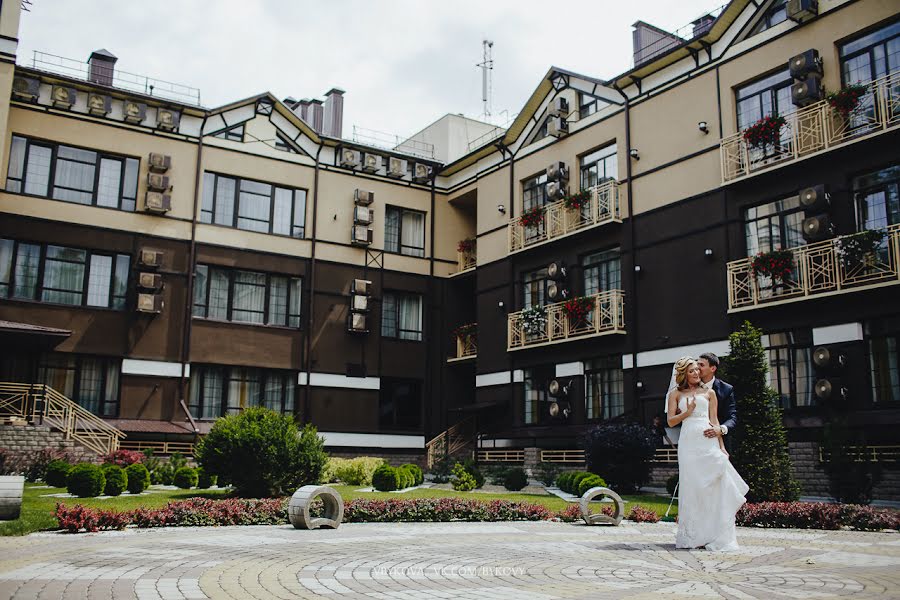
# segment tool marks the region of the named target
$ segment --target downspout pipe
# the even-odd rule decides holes
[[[316,251],[319,187],[320,155],[324,146],[320,143],[315,158],[313,193],[313,216],[311,246],[311,254],[309,280],[309,313],[308,324],[305,339],[305,371],[307,376],[304,388],[304,403],[305,421],[310,422],[311,372],[311,345],[314,322],[314,302],[316,267]]]

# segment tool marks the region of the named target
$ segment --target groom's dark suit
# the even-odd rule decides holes
[[[719,424],[727,428],[727,433],[723,437],[726,448],[730,453],[732,449],[731,441],[737,422],[737,416],[736,403],[733,386],[715,377],[713,384],[713,390],[716,392],[718,408],[717,413]]]

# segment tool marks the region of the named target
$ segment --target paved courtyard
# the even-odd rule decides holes
[[[301,531],[286,527],[177,528],[74,535],[43,533],[20,538],[0,538],[0,598],[180,599],[221,598],[361,598],[390,600],[429,598],[548,600],[555,598],[636,599],[664,596],[668,598],[900,598],[900,535],[850,532],[738,529],[741,552],[724,554],[674,550],[674,524],[625,524],[616,528],[540,522],[536,523],[348,524],[335,531]]]

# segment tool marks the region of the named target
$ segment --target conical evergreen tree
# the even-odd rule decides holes
[[[731,456],[734,466],[751,488],[747,496],[749,502],[772,501],[793,501],[799,497],[799,486],[792,474],[792,466],[788,451],[786,432],[782,420],[782,412],[778,404],[778,394],[767,386],[768,368],[766,354],[761,342],[761,331],[746,320],[739,330],[730,334],[730,354],[724,363],[726,373],[722,376],[734,386],[737,406],[738,424],[735,433],[735,445]]]

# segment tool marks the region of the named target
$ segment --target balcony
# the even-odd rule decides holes
[[[564,307],[566,303],[561,302],[544,306],[544,321],[538,328],[526,325],[526,319],[523,315],[527,310],[515,312],[508,316],[508,351],[560,343],[576,339],[580,339],[612,334],[625,334],[624,309],[624,293],[621,289],[597,293],[587,298],[593,298],[593,307],[586,318],[576,320],[569,317]]]
[[[900,71],[896,71],[866,85],[866,91],[860,98],[857,106],[845,117],[823,100],[783,115],[786,121],[778,143],[760,148],[751,146],[744,138],[745,130],[725,138],[719,143],[723,185],[778,166],[791,163],[835,147],[878,135],[900,124]]]
[[[791,249],[793,264],[790,275],[782,282],[773,283],[770,278],[756,275],[751,267],[752,257],[730,262],[727,267],[729,302],[729,313],[775,304],[780,304],[900,284],[900,224],[885,229],[885,236],[878,249],[857,261],[842,259],[839,250],[840,241],[852,236],[842,236],[834,240],[828,240]]]
[[[457,256],[457,270],[450,276],[457,275],[471,271],[475,269],[477,264],[477,250],[476,241],[473,237],[465,240],[460,241],[458,245]]]
[[[448,363],[456,362],[475,358],[477,355],[477,323],[459,326],[454,332],[455,350],[455,356],[447,359]]]
[[[513,253],[567,236],[582,230],[612,222],[621,222],[618,181],[608,180],[590,189],[591,193],[589,201],[581,208],[577,209],[566,208],[564,199],[543,207],[543,217],[540,223],[530,226],[523,225],[521,216],[511,220],[508,227],[509,245],[509,252]]]

